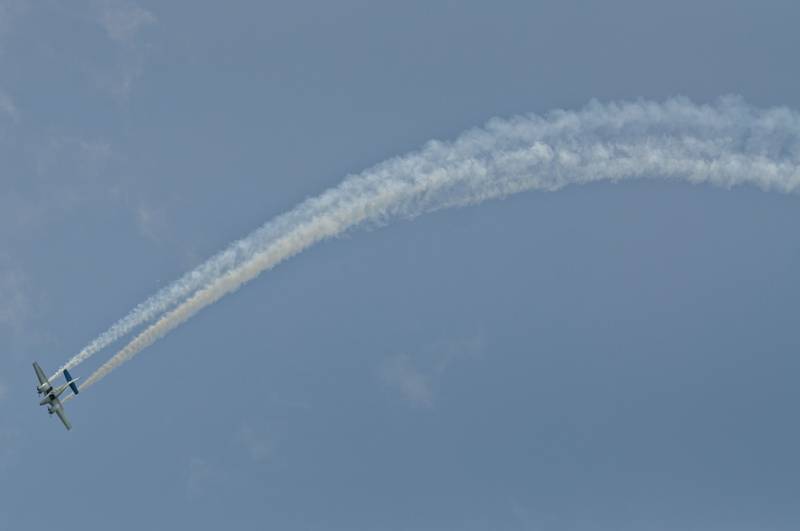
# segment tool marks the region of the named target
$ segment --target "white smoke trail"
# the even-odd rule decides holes
[[[165,287],[138,305],[127,315],[116,322],[107,330],[92,341],[51,376],[50,380],[60,377],[64,369],[69,370],[91,357],[98,352],[127,335],[141,325],[154,319],[183,300],[188,296],[232,268],[244,262],[264,247],[281,228],[281,220],[278,219],[265,225],[243,239],[233,243],[226,249],[184,275],[178,280]]]
[[[788,193],[800,188],[800,114],[784,108],[758,110],[731,96],[713,105],[696,105],[681,97],[661,103],[590,104],[581,111],[555,111],[544,117],[533,115],[504,120],[492,119],[485,128],[468,131],[451,143],[431,142],[418,152],[389,160],[361,174],[348,177],[340,185],[306,201],[264,227],[272,227],[269,239],[252,236],[243,240],[251,251],[240,263],[212,278],[183,302],[144,331],[90,376],[80,389],[88,388],[127,360],[206,307],[262,273],[316,243],[364,223],[383,223],[395,218],[407,218],[442,208],[473,204],[527,190],[557,190],[565,185],[643,177],[681,179],[694,183],[706,183],[726,187],[747,184]]]
[[[234,254],[226,250],[182,277],[177,281],[161,290],[135,307],[130,313],[116,322],[106,331],[93,340],[77,354],[55,372],[50,380],[57,379],[65,369],[69,370],[89,358],[109,345],[125,336],[137,327],[153,319],[182,300],[233,265]]]

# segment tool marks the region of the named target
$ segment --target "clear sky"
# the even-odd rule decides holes
[[[800,280],[800,198],[745,188],[728,190],[670,182],[642,181],[568,188],[556,193],[531,193],[356,232],[311,248],[211,307],[67,405],[74,429],[68,433],[36,405],[32,360],[52,371],[147,296],[263,222],[375,163],[501,116],[583,106],[589,100],[663,99],[680,94],[705,103],[731,92],[760,107],[783,105],[800,110],[798,3],[787,1],[547,1],[133,2],[104,0],[75,2],[0,0],[0,531],[48,524],[68,529],[497,530],[792,530],[800,528],[800,430],[797,426]],[[84,378],[113,353],[112,348],[73,370]]]

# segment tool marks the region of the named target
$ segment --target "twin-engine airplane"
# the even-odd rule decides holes
[[[40,401],[40,405],[47,405],[49,415],[56,413],[68,431],[71,429],[71,425],[65,415],[63,405],[59,398],[67,388],[71,389],[74,395],[78,394],[78,388],[75,384],[77,378],[73,379],[67,369],[62,372],[67,382],[56,388],[53,387],[38,364],[34,361],[33,366],[36,373],[39,384],[36,388],[39,394],[45,397]]]

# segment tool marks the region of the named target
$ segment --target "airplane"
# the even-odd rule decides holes
[[[67,382],[59,387],[54,388],[37,362],[32,362],[39,384],[36,388],[37,392],[41,395],[45,395],[38,405],[47,405],[49,415],[56,413],[68,431],[71,429],[71,425],[65,415],[62,403],[59,398],[66,389],[70,388],[75,396],[80,392],[75,384],[77,378],[73,379],[68,370],[64,369],[63,374]]]

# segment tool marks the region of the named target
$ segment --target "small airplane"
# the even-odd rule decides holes
[[[67,382],[56,388],[52,386],[45,374],[36,361],[33,365],[39,384],[36,389],[39,394],[44,396],[39,405],[47,405],[49,415],[56,413],[68,431],[71,429],[71,425],[65,415],[63,405],[59,398],[67,388],[71,389],[74,395],[78,395],[79,391],[75,384],[77,378],[73,379],[67,369],[62,372]]]

